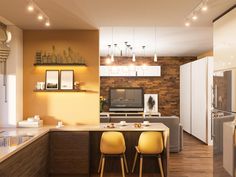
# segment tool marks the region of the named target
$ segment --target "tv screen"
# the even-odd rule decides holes
[[[110,88],[110,111],[143,111],[143,107],[144,103],[143,98],[143,89],[141,88]]]

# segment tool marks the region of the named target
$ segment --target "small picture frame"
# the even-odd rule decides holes
[[[72,90],[74,89],[73,85],[74,87],[74,70],[61,70],[60,73],[60,89],[63,90]]]
[[[45,85],[46,90],[58,90],[59,88],[59,70],[46,70],[46,74]]]
[[[144,94],[144,112],[147,113],[158,113],[158,94]]]

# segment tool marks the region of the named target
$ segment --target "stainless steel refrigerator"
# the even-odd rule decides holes
[[[227,146],[233,146],[232,150],[236,146],[233,144],[226,145],[224,138],[224,125],[227,121],[230,124],[234,125],[233,122],[235,118],[236,108],[236,69],[231,69],[231,70],[215,72],[213,77],[212,100],[212,128],[213,150],[213,169],[214,177],[235,177],[235,160],[234,155],[235,150],[233,150],[232,161],[230,156],[230,159],[225,159],[226,155],[225,151]],[[232,163],[233,168],[229,170],[227,165]],[[231,138],[235,139],[233,133]],[[227,160],[227,164],[225,163]]]

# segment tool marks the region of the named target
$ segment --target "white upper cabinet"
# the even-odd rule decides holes
[[[161,76],[161,67],[159,66],[100,66],[100,77],[157,77]]]
[[[230,11],[230,12],[223,16],[221,18],[214,22],[214,70],[224,70],[236,67],[236,34],[236,8]]]

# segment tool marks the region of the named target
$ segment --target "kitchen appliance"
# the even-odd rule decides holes
[[[235,117],[236,109],[236,68],[227,70],[214,72],[213,78],[212,101],[212,121],[213,127],[212,131],[213,145],[213,165],[214,177],[234,177],[235,175],[232,168],[229,170],[228,166],[233,166],[235,162],[234,156],[229,159],[225,160],[229,152],[226,151],[228,146],[233,146],[233,144],[225,144],[230,138],[230,136],[226,138],[224,132],[226,132],[224,126],[226,122],[230,122],[234,121]],[[233,138],[233,132],[232,134],[232,140]]]

